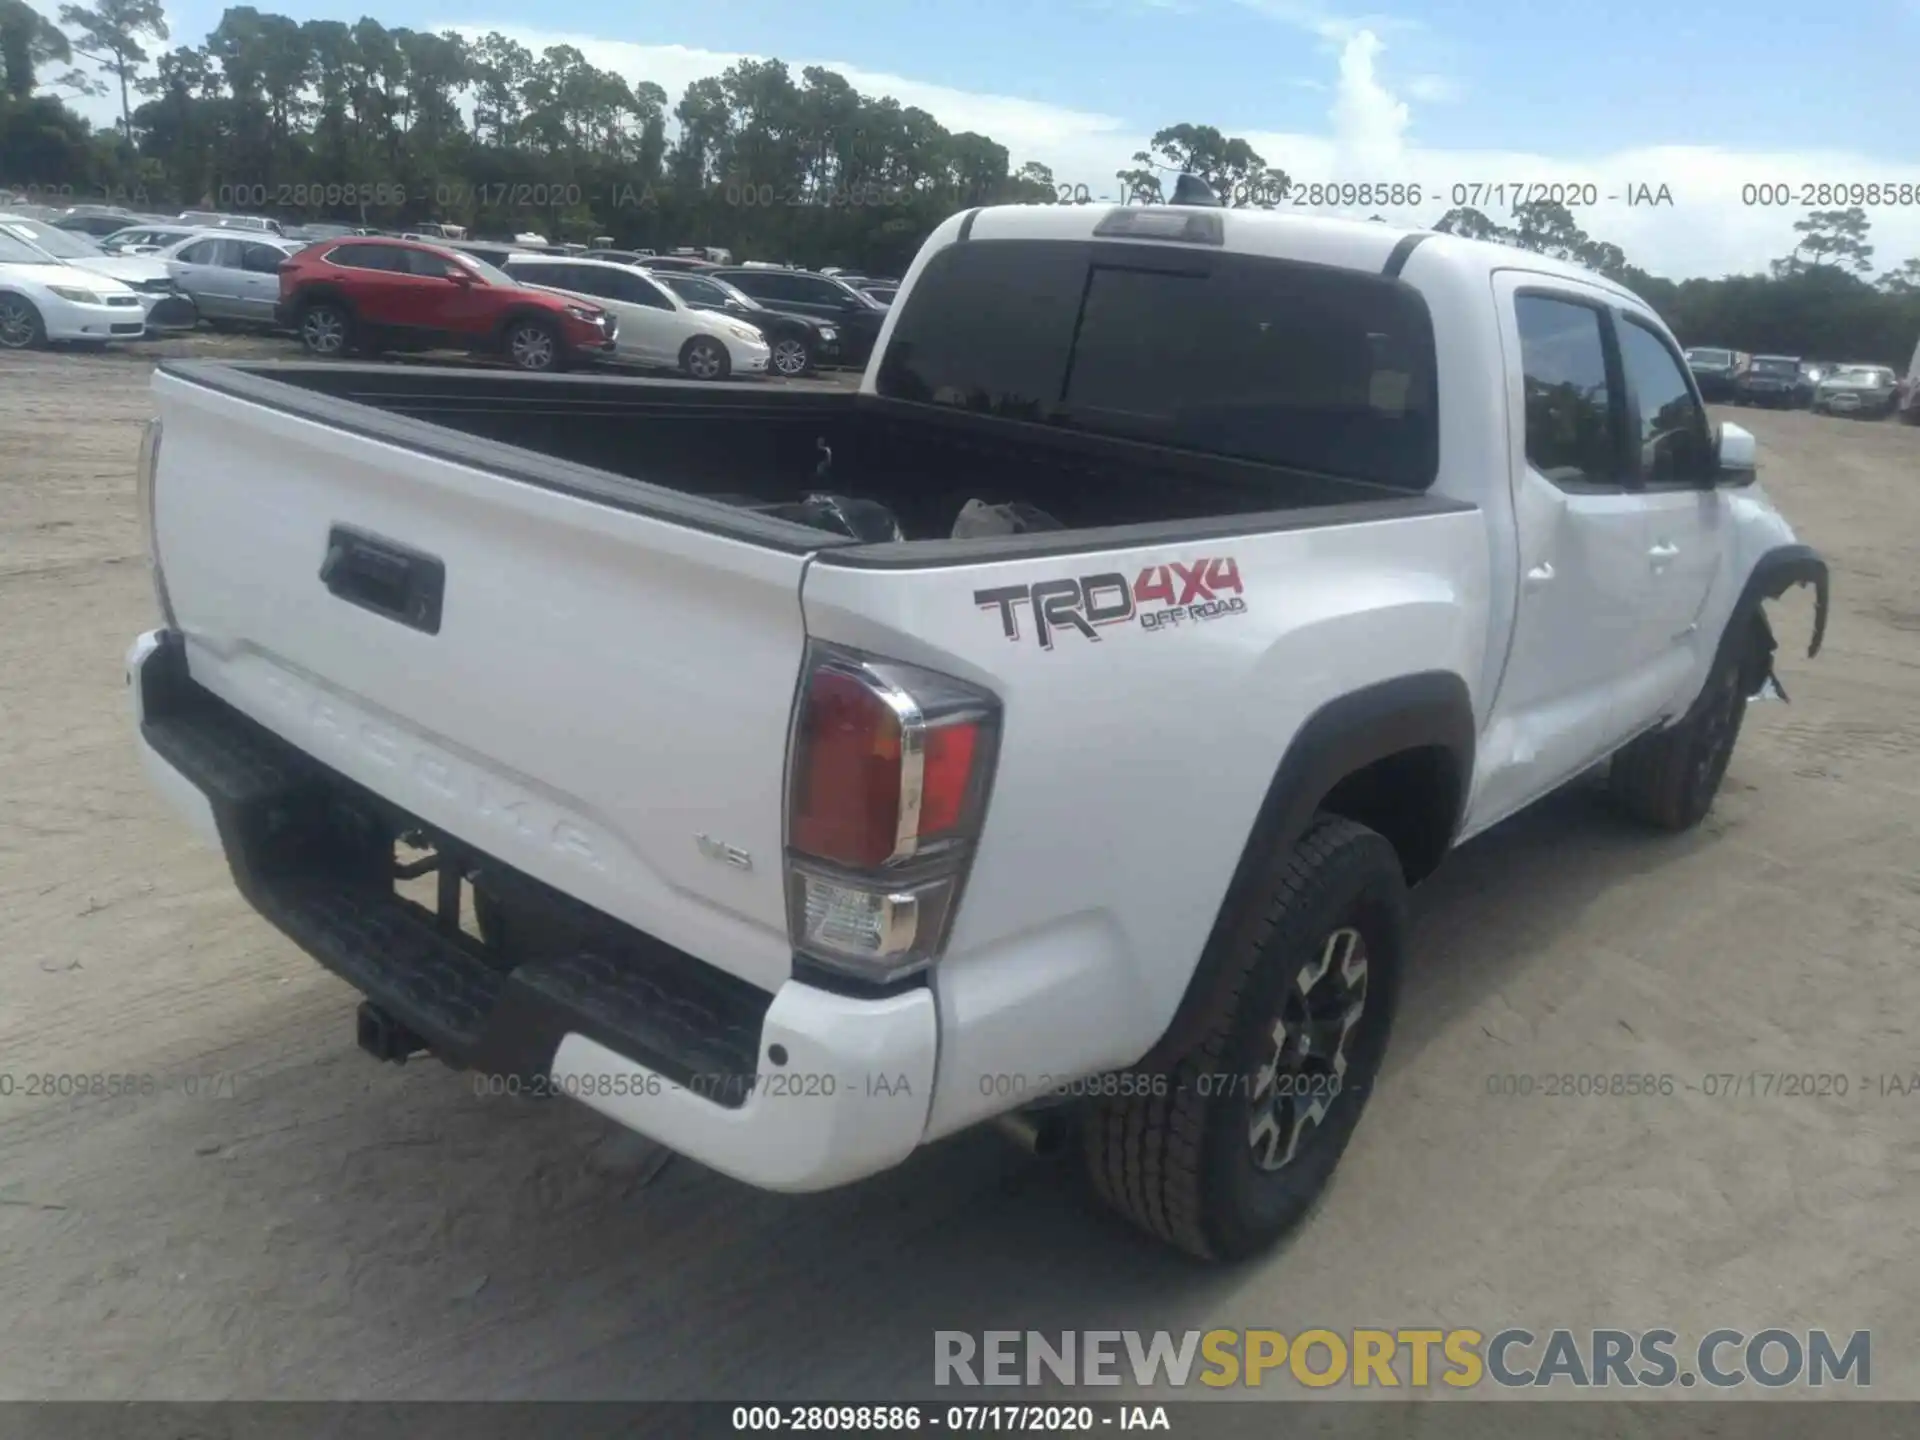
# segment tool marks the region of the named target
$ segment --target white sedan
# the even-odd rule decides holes
[[[141,299],[131,288],[109,277],[89,273],[58,260],[22,240],[0,230],[0,350],[36,349],[50,342],[77,342],[96,346],[114,338],[135,338],[145,333],[146,323]]]
[[[631,363],[675,369],[698,380],[723,380],[732,375],[764,376],[769,369],[770,349],[762,332],[726,315],[692,309],[681,298],[640,269],[617,263],[566,256],[513,254],[502,267],[517,283],[586,297],[618,318],[617,358]]]
[[[191,299],[179,291],[165,265],[153,256],[109,255],[90,236],[62,229],[23,214],[0,214],[0,231],[80,270],[111,278],[135,292],[141,302],[147,334],[190,331],[197,326],[198,314]]]

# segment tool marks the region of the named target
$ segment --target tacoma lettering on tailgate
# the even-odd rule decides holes
[[[506,833],[541,844],[555,854],[599,872],[607,868],[600,843],[586,826],[558,807],[450,755],[396,725],[376,721],[318,693],[275,670],[263,673],[258,686],[278,714],[305,731],[305,743],[319,758],[355,752],[379,767],[406,777],[413,786],[468,813],[477,823],[471,834]]]

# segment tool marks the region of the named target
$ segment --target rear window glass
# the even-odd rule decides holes
[[[877,382],[884,395],[1417,489],[1431,484],[1437,457],[1432,329],[1424,304],[1410,288],[1374,275],[1247,256],[1063,242],[981,241],[952,246],[935,256],[907,296]]]

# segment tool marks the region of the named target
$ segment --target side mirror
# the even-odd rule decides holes
[[[456,264],[447,266],[444,274],[447,279],[463,287],[471,286],[474,282],[474,276],[462,266]]]
[[[1731,422],[1722,422],[1715,437],[1715,471],[1709,482],[1716,485],[1740,485],[1753,482],[1757,472],[1757,448],[1755,437],[1742,427]]]

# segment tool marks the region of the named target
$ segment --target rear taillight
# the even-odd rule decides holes
[[[178,629],[165,582],[157,536],[157,475],[162,439],[162,423],[157,417],[148,421],[142,435],[137,470],[137,505],[147,549],[156,603],[165,626],[170,629]]]
[[[937,961],[980,829],[997,752],[1001,707],[991,694],[945,675],[831,646],[811,646],[795,721],[790,767],[787,844],[790,936],[796,951],[834,969],[882,983],[912,973]]]

